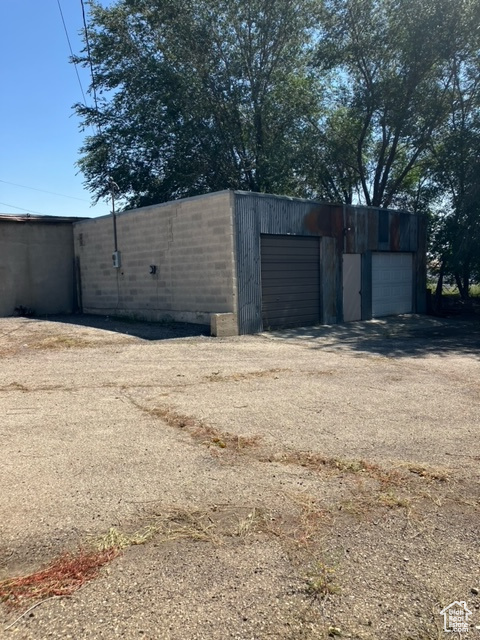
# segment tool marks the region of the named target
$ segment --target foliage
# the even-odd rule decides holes
[[[349,171],[353,179],[351,188],[358,191],[358,198],[369,206],[394,206],[405,190],[411,189],[416,169],[426,155],[433,135],[448,117],[449,91],[452,85],[450,63],[461,29],[459,19],[464,3],[444,0],[325,0],[321,40],[317,58],[319,67],[333,74],[330,96],[333,114],[341,114],[334,128],[336,135],[348,149],[342,168]],[[338,167],[334,166],[331,176],[338,174]],[[343,154],[337,153],[338,160]]]
[[[429,214],[431,221],[430,251],[433,266],[442,276],[452,275],[465,297],[471,281],[480,278],[480,216],[479,203],[480,97],[480,0],[117,0],[108,9],[91,0],[88,46],[77,61],[92,66],[94,77],[90,90],[96,97],[95,106],[75,105],[85,129],[92,128],[84,143],[79,163],[88,187],[97,199],[108,195],[112,177],[125,206],[140,206],[230,188],[405,209]]]
[[[480,118],[479,114],[480,102],[480,72],[477,53],[480,48],[480,42],[474,31],[456,53],[452,61],[453,88],[451,92],[450,112],[448,120],[440,132],[432,147],[434,178],[445,199],[444,207],[434,218],[431,238],[433,252],[438,258],[438,267],[442,275],[453,276],[463,299],[468,298],[471,279],[480,281]]]
[[[76,105],[84,124],[97,127],[97,133],[86,138],[80,165],[90,189],[99,197],[105,195],[108,176],[112,176],[130,205],[141,205],[228,188],[296,194],[306,194],[296,170],[307,133],[307,114],[315,118],[319,91],[315,77],[307,68],[311,30],[316,21],[314,0],[120,0],[113,6],[105,9],[93,2],[89,38],[99,104],[99,110]]]

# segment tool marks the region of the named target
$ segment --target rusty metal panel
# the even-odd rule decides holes
[[[399,213],[400,221],[400,251],[414,251],[415,247],[411,247],[410,238],[411,235],[410,228],[412,224],[416,224],[416,217],[410,213],[404,212]]]
[[[355,236],[356,240],[355,253],[363,253],[367,250],[368,244],[368,216],[366,211],[356,209],[356,232]]]
[[[367,216],[368,222],[368,243],[367,250],[373,251],[378,249],[378,211],[371,209],[364,209]]]
[[[271,235],[321,237],[320,245],[321,285],[320,290],[322,323],[341,322],[343,304],[342,285],[342,252],[362,253],[362,319],[371,318],[371,257],[367,254],[372,251],[401,251],[424,252],[423,241],[418,234],[418,216],[370,207],[346,207],[292,198],[242,192],[234,192],[233,197],[239,329],[241,334],[254,333],[262,331],[262,294],[260,234]],[[419,263],[419,268],[423,269],[423,263]]]
[[[410,250],[415,252],[419,250],[427,250],[425,245],[425,249],[419,241],[419,236],[418,232],[420,224],[422,218],[417,215],[412,220],[410,226]]]
[[[331,237],[333,233],[332,228],[332,209],[331,205],[321,204],[313,206],[304,219],[304,226],[306,230],[315,235]]]
[[[342,253],[343,249],[344,227],[343,206],[332,206],[331,210],[332,222],[332,235],[336,238],[337,242],[337,250]]]
[[[396,212],[390,212],[389,219],[390,224],[389,235],[389,247],[391,251],[400,251],[400,214]]]

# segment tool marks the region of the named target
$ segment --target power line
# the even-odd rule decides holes
[[[74,55],[71,43],[65,21],[64,16],[60,2],[60,0],[57,0],[57,2],[61,17],[66,36],[68,43],[72,59],[74,59]],[[81,91],[83,98],[85,106],[87,103],[85,95],[78,70],[77,64],[74,61],[74,65],[77,78]]]
[[[47,215],[47,214],[29,209],[26,209],[16,206],[1,202],[0,201],[0,205],[15,209],[29,213],[32,213],[40,215]]]
[[[0,183],[2,183],[22,188],[24,188],[40,192],[76,200],[83,202],[88,202],[88,200],[76,197],[49,191],[47,190],[36,188],[7,181],[0,179]]]
[[[82,9],[83,23],[85,36],[85,40],[87,51],[87,55],[90,67],[91,76],[92,82],[92,89],[94,101],[95,108],[97,116],[99,115],[98,103],[97,96],[96,88],[95,77],[91,53],[90,43],[89,39],[84,0],[80,0]],[[100,126],[97,121],[97,127],[100,132]]]

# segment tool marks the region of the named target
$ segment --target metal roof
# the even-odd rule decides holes
[[[43,215],[23,214],[0,214],[0,222],[12,222],[25,223],[29,222],[42,223],[72,223],[87,219],[83,217],[68,217]]]

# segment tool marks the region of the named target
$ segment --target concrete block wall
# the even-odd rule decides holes
[[[80,276],[82,309],[86,313],[127,315],[153,321],[168,318],[181,321],[209,324],[213,313],[236,313],[237,304],[235,275],[232,199],[231,193],[227,191],[143,208],[122,213],[117,216],[118,249],[121,255],[121,268],[112,267],[112,253],[114,249],[112,216],[80,222],[74,225],[75,252]]]
[[[33,219],[19,222],[0,220],[0,317],[13,315],[16,307],[23,307],[39,314],[72,313],[74,305],[74,264],[72,222],[44,222]]]

